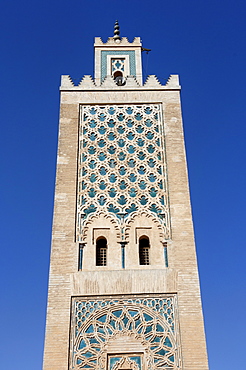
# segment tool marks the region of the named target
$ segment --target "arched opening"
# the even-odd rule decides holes
[[[142,265],[148,265],[150,264],[149,257],[149,248],[150,250],[149,238],[146,236],[141,236],[139,239],[139,264]]]
[[[116,71],[113,75],[113,77],[117,85],[120,86],[124,85],[123,75],[121,71]]]
[[[99,237],[96,241],[96,266],[106,266],[107,264],[107,239],[104,237]]]

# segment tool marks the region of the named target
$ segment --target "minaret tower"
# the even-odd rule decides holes
[[[156,76],[152,75],[143,83],[141,58],[142,46],[139,36],[130,42],[124,37],[120,37],[119,26],[117,21],[113,35],[105,44],[99,37],[95,38],[95,77],[84,76],[79,85],[75,86],[69,76],[62,76],[59,139],[50,271],[45,345],[43,370],[178,370],[207,370],[208,368],[199,282],[189,192],[181,113],[179,80],[177,75],[171,75],[165,85],[161,85]]]

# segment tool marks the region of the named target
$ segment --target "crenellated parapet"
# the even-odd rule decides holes
[[[173,75],[170,75],[166,84],[166,86],[170,87],[174,87],[179,86],[179,75],[175,75],[177,74]]]
[[[133,90],[137,89],[142,90],[179,90],[182,88],[179,84],[179,75],[170,75],[165,85],[162,85],[158,79],[155,75],[149,75],[142,86],[134,75],[128,75],[124,80],[124,85],[120,86],[118,85],[111,75],[106,75],[102,81],[98,86],[95,81],[90,75],[86,75],[83,77],[78,85],[75,85],[72,79],[69,75],[63,75],[61,78],[61,84],[60,89],[61,91],[70,90],[84,91],[87,90],[107,90],[109,89],[121,91],[128,90]]]
[[[146,80],[144,86],[147,87],[152,87],[156,88],[157,86],[157,88],[161,86],[161,84],[157,77],[154,75],[149,75]]]
[[[95,37],[94,48],[95,52],[94,75],[94,79],[88,75],[84,76],[78,85],[75,85],[70,76],[66,75],[62,77],[60,90],[114,90],[132,90],[136,89],[143,90],[162,90],[171,89],[180,90],[178,75],[171,75],[165,85],[162,85],[155,75],[149,75],[143,84],[142,65],[142,52],[151,50],[143,48],[140,37],[135,37],[131,43],[127,37],[120,37],[119,25],[117,21],[116,21],[114,29],[114,36],[109,38],[105,43],[100,37]]]

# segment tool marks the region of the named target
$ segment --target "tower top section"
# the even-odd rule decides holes
[[[143,48],[140,37],[135,37],[131,43],[126,37],[120,37],[120,28],[117,20],[114,27],[114,36],[108,38],[108,40],[104,43],[100,37],[95,37],[94,48],[94,53],[95,57],[94,64],[94,78],[86,74],[76,86],[69,75],[62,75],[60,90],[62,91],[75,90],[99,90],[114,90],[116,91],[125,90],[180,90],[179,80],[178,75],[170,75],[166,82],[163,86],[155,75],[149,75],[143,85],[142,60],[142,51],[150,52],[150,49]]]
[[[142,64],[141,57],[142,45],[140,37],[135,37],[132,43],[125,37],[120,37],[119,23],[116,20],[114,28],[114,36],[109,38],[105,44],[100,37],[96,37],[94,45],[95,51],[95,81],[96,85],[100,85],[104,81],[106,77],[111,76],[119,86],[123,86],[127,77],[132,75],[141,87],[143,83],[142,78]]]

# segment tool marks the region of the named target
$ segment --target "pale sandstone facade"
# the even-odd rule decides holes
[[[68,76],[62,76],[59,140],[51,257],[45,346],[43,370],[100,369],[159,369],[208,370],[205,338],[189,192],[181,113],[179,80],[177,75],[171,75],[166,85],[162,86],[155,76],[150,76],[142,85],[141,44],[139,37],[130,43],[124,38],[117,42],[111,37],[106,44],[96,37],[95,48],[95,81],[89,76],[85,76],[77,87]],[[96,244],[101,237],[107,240],[106,265],[97,265]],[[149,264],[144,265],[139,262],[139,243],[142,236],[149,240]],[[118,59],[120,68],[124,65],[124,85],[120,86],[116,84],[112,70]],[[110,130],[110,114],[116,126]],[[156,185],[163,179],[162,189]],[[155,130],[148,125],[155,121]],[[153,139],[160,144],[152,146]],[[128,117],[132,117],[132,123],[127,122]],[[116,152],[109,154],[110,147]],[[147,115],[153,118],[148,121]]]

